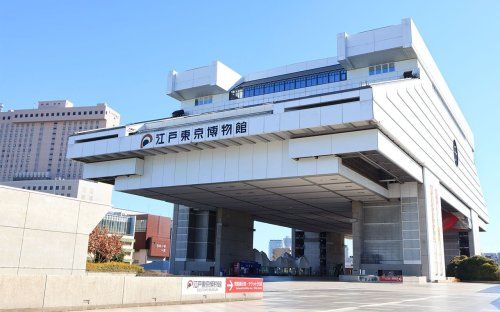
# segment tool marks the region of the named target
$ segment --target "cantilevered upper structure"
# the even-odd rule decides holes
[[[173,117],[137,123],[109,129],[83,132],[69,138],[68,157],[85,163],[84,178],[115,184],[116,190],[175,203],[171,258],[173,272],[227,272],[233,262],[252,258],[253,220],[291,227],[297,231],[316,232],[327,242],[318,260],[318,274],[329,274],[330,268],[344,261],[343,236],[347,235],[353,238],[355,272],[376,274],[378,270],[401,270],[406,275],[426,276],[429,281],[445,278],[445,262],[454,255],[479,253],[478,233],[486,229],[488,216],[474,161],[474,138],[469,126],[412,20],[404,19],[400,24],[351,35],[343,33],[337,35],[337,57],[299,63],[243,76],[217,60],[207,66],[181,72],[170,71],[167,84],[167,94],[181,102],[182,110],[174,112]],[[294,235],[295,256],[304,254],[304,235]]]

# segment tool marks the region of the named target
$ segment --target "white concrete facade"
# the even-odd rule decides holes
[[[71,179],[67,180],[30,180],[10,181],[0,182],[3,185],[22,189],[35,191],[57,195],[75,198],[82,200],[111,205],[111,201],[113,188],[112,185],[103,183],[78,179]]]
[[[354,243],[354,268],[371,270],[402,267],[405,274],[426,275],[430,281],[444,278],[444,257],[440,210],[456,214],[469,221],[464,231],[470,231],[470,252],[479,253],[477,233],[485,230],[488,216],[474,161],[474,140],[471,130],[411,19],[405,19],[399,24],[352,35],[342,33],[337,36],[337,57],[289,65],[249,75],[239,75],[217,61],[209,66],[179,73],[174,71],[169,75],[167,94],[181,101],[184,116],[127,125],[109,132],[101,131],[72,136],[69,140],[68,157],[83,162],[89,178],[114,184],[117,190],[163,200],[194,208],[216,211],[221,208],[249,214],[256,220],[292,227],[306,231],[344,233],[363,241]],[[391,234],[376,241],[368,238],[362,233],[379,233],[391,228]],[[396,241],[389,250],[383,250],[383,240]],[[397,218],[381,220],[397,212]],[[431,235],[431,228],[439,230]]]
[[[0,222],[0,266],[0,275],[36,275],[40,274],[59,275],[85,275],[89,234],[111,207],[107,205],[89,202],[71,198],[3,186],[0,186],[0,211],[2,215]]]

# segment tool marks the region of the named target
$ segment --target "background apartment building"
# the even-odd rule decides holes
[[[68,137],[75,133],[93,129],[114,127],[119,125],[120,115],[104,103],[100,103],[96,105],[76,107],[69,100],[55,100],[51,101],[39,101],[36,109],[9,110],[4,112],[0,111],[0,183],[20,188],[45,192],[92,201],[110,203],[112,187],[92,182],[80,181],[82,174],[82,164],[66,158],[66,153]]]
[[[120,240],[122,244],[123,262],[133,263],[134,244],[135,240],[134,238],[136,222],[136,217],[135,212],[117,209],[111,209],[105,216],[98,225],[99,228],[107,228],[110,234],[121,236]]]
[[[135,251],[133,255],[134,262],[141,265],[153,262],[161,262],[168,261],[170,257],[171,235],[171,226],[172,222],[171,218],[157,215],[145,214],[136,215],[135,235],[134,236],[135,240],[134,247]]]

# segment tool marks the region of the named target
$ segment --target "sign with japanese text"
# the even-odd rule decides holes
[[[378,270],[378,277],[380,282],[403,282],[403,277],[402,270]]]
[[[170,129],[149,133],[143,135],[140,144],[140,148],[150,148],[194,143],[213,140],[228,139],[235,137],[248,135],[248,121],[244,120],[237,121],[229,121],[211,124],[200,125],[175,129]]]
[[[226,293],[238,293],[259,292],[263,292],[263,278],[250,278],[230,277],[226,277]]]
[[[196,295],[219,294],[225,294],[225,278],[209,277],[196,277],[182,277],[182,295]]]

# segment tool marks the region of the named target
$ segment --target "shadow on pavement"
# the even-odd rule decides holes
[[[278,282],[299,281],[308,281],[323,282],[321,281],[327,282],[338,281],[338,278],[330,277],[320,277],[302,276],[304,277],[298,276],[264,276],[262,277],[265,283],[266,282]]]

